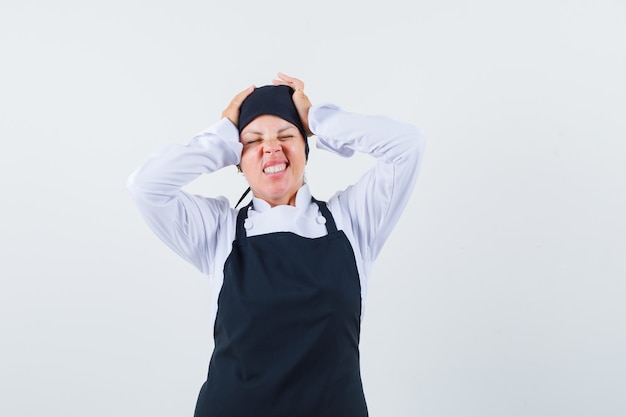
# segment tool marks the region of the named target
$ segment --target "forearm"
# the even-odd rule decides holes
[[[309,114],[309,121],[312,131],[317,137],[318,147],[346,157],[352,156],[355,151],[369,154],[385,163],[394,164],[402,164],[402,161],[408,160],[419,161],[425,142],[423,133],[416,127],[408,123],[383,116],[358,114],[344,111],[332,104],[313,106]]]
[[[214,172],[224,167],[237,164],[241,154],[241,145],[238,139],[238,132],[235,126],[225,118],[194,137],[187,145],[171,145],[153,154],[136,170],[132,173],[127,183],[129,190],[135,199],[149,205],[160,206],[167,204],[185,186],[202,174]]]

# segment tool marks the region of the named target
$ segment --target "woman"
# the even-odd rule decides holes
[[[128,187],[145,220],[159,238],[210,278],[215,346],[209,366],[208,377],[199,394],[195,416],[249,417],[254,416],[324,416],[365,417],[368,413],[361,382],[358,345],[367,281],[372,265],[405,206],[418,173],[425,139],[414,126],[383,117],[352,114],[331,105],[312,105],[304,92],[303,81],[280,73],[271,85],[243,90],[226,107],[219,122],[193,138],[187,146],[171,146],[152,156],[129,178]],[[325,203],[313,198],[303,176],[308,156],[307,136],[317,135],[317,146],[346,158],[360,151],[374,156],[378,163],[355,184],[337,193]],[[251,203],[237,211],[225,197],[208,198],[188,194],[180,189],[201,174],[213,172],[233,164],[245,175],[253,195]]]

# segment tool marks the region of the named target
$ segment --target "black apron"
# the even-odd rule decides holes
[[[360,374],[359,351],[361,300],[359,277],[352,248],[343,231],[338,231],[333,218],[325,203],[314,200],[326,220],[327,235],[317,238],[305,238],[289,232],[282,232],[246,237],[244,222],[250,205],[241,209],[237,218],[236,238],[224,267],[224,281],[218,300],[218,311],[214,328],[215,347],[209,366],[208,377],[200,392],[194,417],[368,417]]]

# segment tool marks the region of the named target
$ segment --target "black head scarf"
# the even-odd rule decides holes
[[[301,133],[305,142],[305,155],[308,160],[309,149],[307,137],[304,127],[292,99],[294,91],[291,87],[284,85],[267,85],[258,87],[241,103],[238,127],[240,132],[251,122],[257,117],[263,115],[268,114],[277,116],[291,123],[297,127]]]

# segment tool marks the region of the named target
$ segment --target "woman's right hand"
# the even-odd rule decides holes
[[[223,111],[222,114],[222,118],[228,118],[237,128],[240,112],[240,108],[242,103],[247,97],[250,94],[254,91],[255,87],[254,84],[246,89],[237,94]]]

